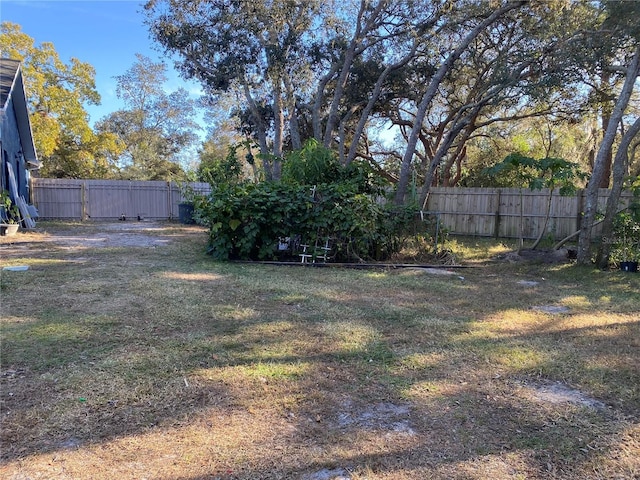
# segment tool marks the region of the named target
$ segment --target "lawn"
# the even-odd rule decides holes
[[[640,275],[551,263],[488,260],[510,246],[478,239],[456,239],[451,245],[466,268],[433,271],[415,268],[380,268],[367,270],[217,263],[205,254],[207,234],[202,228],[168,223],[74,224],[42,222],[36,231],[2,240],[1,266],[27,265],[28,271],[1,271],[0,468],[1,478],[198,480],[215,479],[628,479],[640,478]]]

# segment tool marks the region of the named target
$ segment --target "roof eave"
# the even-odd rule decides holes
[[[29,114],[27,105],[26,94],[23,81],[21,65],[19,65],[16,74],[10,93],[13,100],[21,143],[25,160],[29,163],[40,165],[37,155],[33,138],[33,134],[29,118]]]

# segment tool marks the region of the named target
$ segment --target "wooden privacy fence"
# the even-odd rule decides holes
[[[55,179],[33,178],[31,182],[31,201],[37,208],[41,219],[112,220],[124,217],[170,220],[179,218],[179,204],[184,200],[177,183],[161,181],[126,181]],[[522,227],[524,238],[536,238],[542,228],[546,212],[549,189],[535,190],[512,188],[453,188],[433,187],[430,191],[426,208],[428,212],[438,217],[444,227],[454,234],[518,238]],[[547,234],[558,240],[578,230],[584,197],[583,190],[572,196],[562,196],[555,190],[552,199]],[[206,183],[189,183],[196,193],[210,193],[210,186]],[[609,190],[601,188],[598,199],[600,212],[604,209]],[[622,192],[621,206],[629,203],[633,194],[629,192]]]
[[[427,211],[438,216],[442,224],[452,233],[458,234],[510,238],[518,238],[522,228],[523,238],[536,239],[544,224],[549,194],[549,189],[535,190],[512,188],[454,188],[432,187],[427,202]],[[575,195],[562,197],[556,189],[552,197],[550,215],[545,234],[557,240],[566,237],[579,229],[584,199],[584,191],[580,191]],[[598,211],[604,212],[606,201],[610,191],[606,189],[600,189],[598,196]],[[632,196],[631,192],[623,192],[620,207],[629,203]]]
[[[105,220],[119,219],[123,214],[127,218],[140,218],[169,220],[179,218],[179,205],[184,199],[177,184],[173,182],[159,181],[127,181],[31,178],[31,202],[37,207],[40,219]],[[193,182],[189,184],[196,193],[210,193],[210,184]]]

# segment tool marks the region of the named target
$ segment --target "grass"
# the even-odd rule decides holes
[[[2,302],[0,475],[4,478],[125,478],[182,479],[330,478],[340,475],[353,479],[638,478],[640,468],[640,275],[601,271],[564,264],[488,262],[489,258],[513,247],[485,240],[457,238],[450,245],[457,257],[474,268],[455,270],[453,275],[435,275],[412,269],[347,270],[218,263],[203,254],[207,235],[199,228],[168,224],[149,230],[128,222],[120,225],[42,223],[37,231],[2,240],[2,265],[30,265],[28,272],[1,272],[0,293]],[[567,307],[565,313],[548,314],[538,306]]]

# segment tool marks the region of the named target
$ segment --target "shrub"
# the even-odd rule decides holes
[[[264,182],[256,184],[230,182],[213,184],[210,197],[201,197],[195,202],[196,216],[199,222],[210,228],[209,253],[218,259],[247,259],[263,260],[280,258],[288,254],[298,260],[297,252],[284,252],[279,249],[281,239],[288,238],[291,243],[322,244],[329,240],[332,246],[332,258],[342,261],[363,260],[383,260],[398,252],[402,246],[407,227],[413,219],[415,208],[386,206],[379,202],[383,183],[370,167],[363,163],[355,163],[343,168],[337,161],[335,154],[314,141],[310,141],[300,150],[289,155],[283,165],[283,180],[278,182]]]

